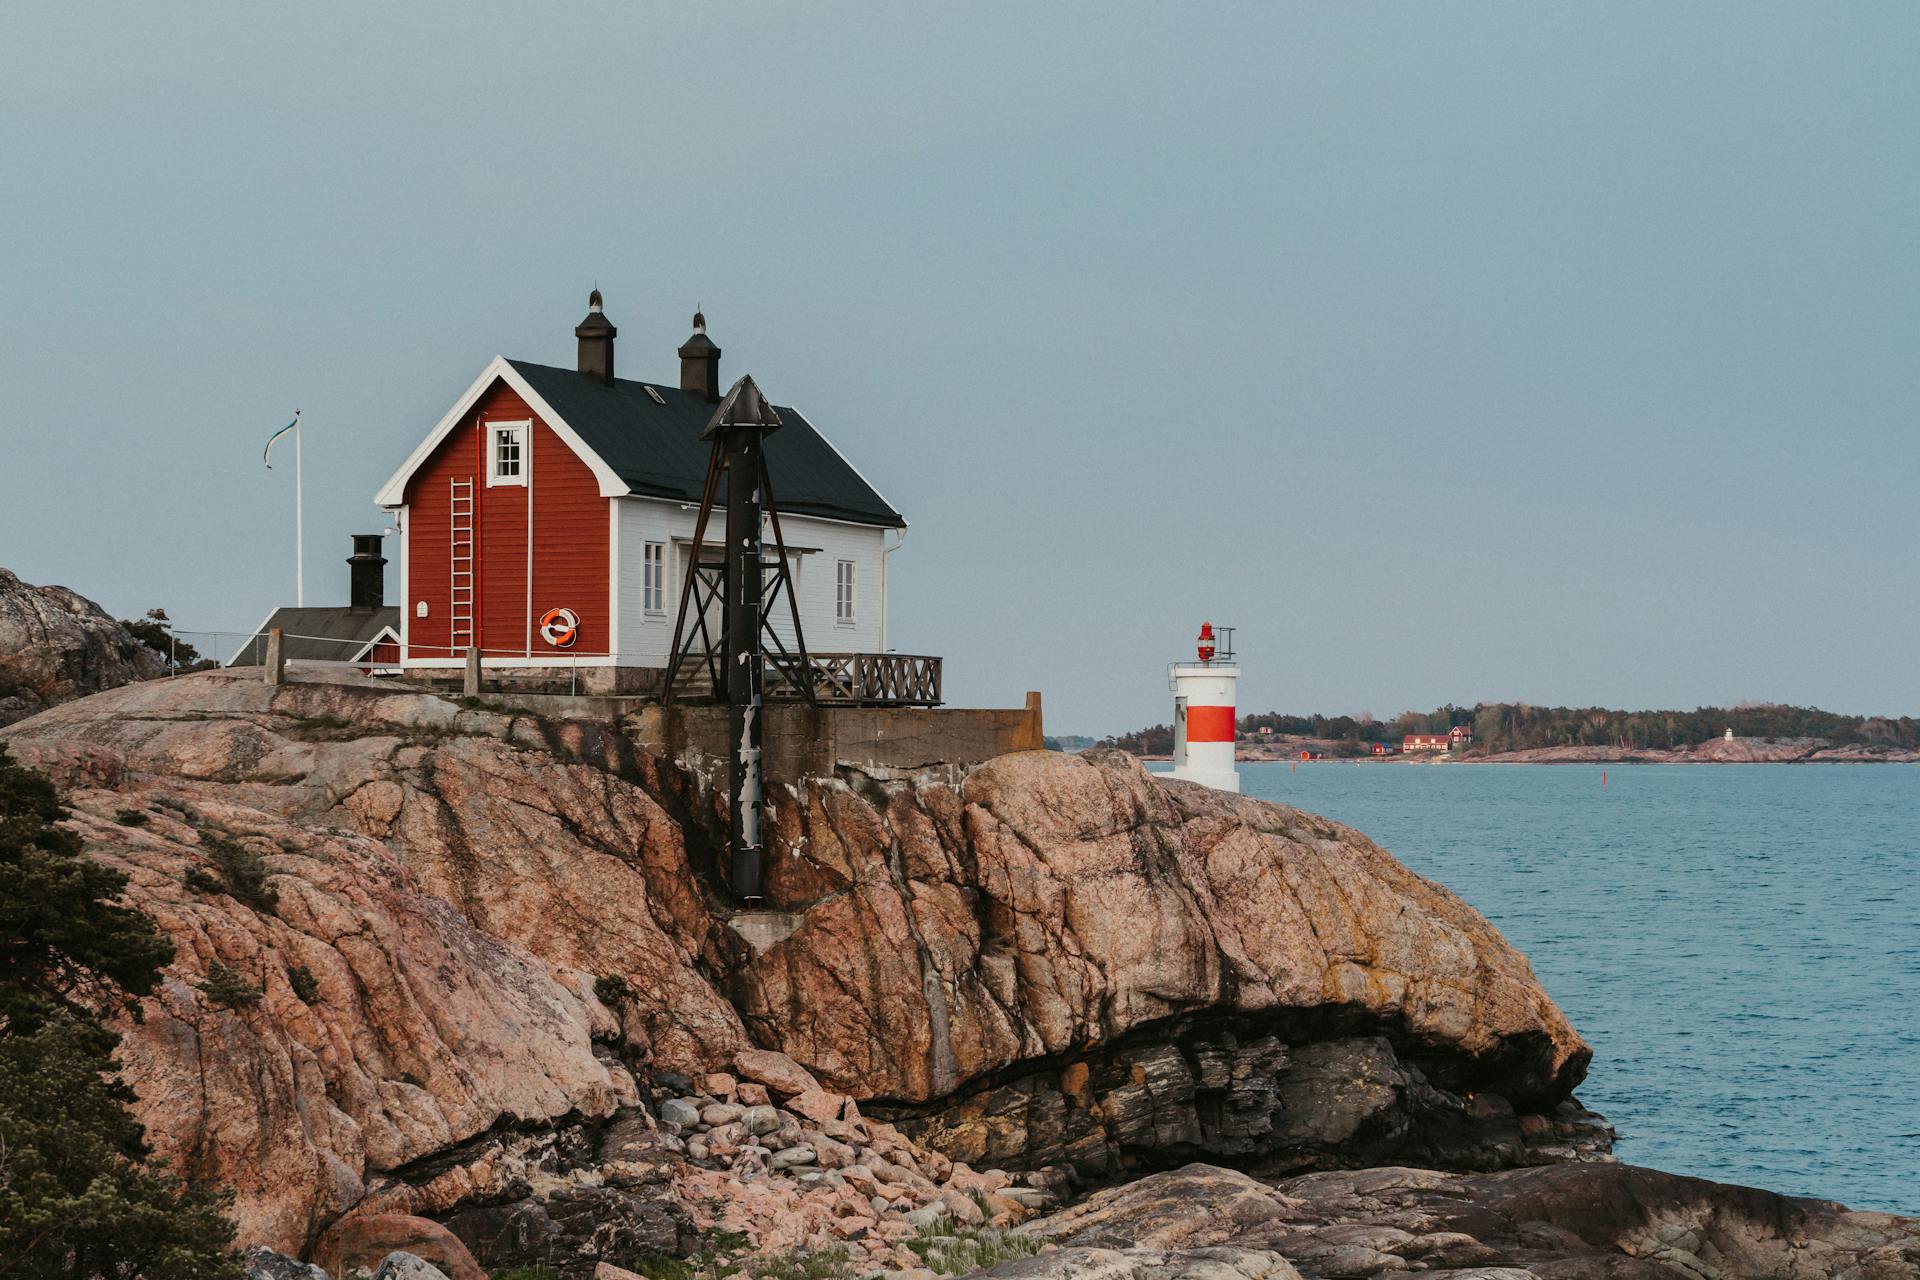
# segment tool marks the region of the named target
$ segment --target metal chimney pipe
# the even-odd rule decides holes
[[[383,553],[383,534],[357,534],[352,536],[353,553],[347,560],[350,570],[350,584],[349,605],[353,610],[376,610],[384,606],[384,568],[387,563]]]
[[[593,377],[606,384],[611,384],[614,379],[614,342],[618,330],[604,315],[602,296],[596,287],[590,294],[589,312],[575,330],[578,342],[577,371]]]

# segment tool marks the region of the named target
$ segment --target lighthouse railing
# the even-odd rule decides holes
[[[826,704],[877,706],[937,706],[942,704],[942,658],[933,656],[886,653],[808,653],[815,702]],[[774,673],[769,671],[768,696],[796,698],[800,694],[786,681],[774,682]]]

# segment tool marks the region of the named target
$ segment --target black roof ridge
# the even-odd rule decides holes
[[[697,503],[701,498],[710,446],[700,436],[715,408],[712,401],[669,383],[617,377],[610,383],[569,368],[502,356],[574,433],[638,496]],[[800,410],[775,404],[790,426],[767,437],[766,450],[782,512],[881,527],[904,528],[906,522]]]

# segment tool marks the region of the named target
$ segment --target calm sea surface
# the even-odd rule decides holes
[[[1243,790],[1356,826],[1419,873],[1445,884],[1490,918],[1530,959],[1538,976],[1596,1052],[1581,1098],[1619,1128],[1618,1156],[1636,1164],[1879,1209],[1920,1214],[1920,766],[1606,766],[1606,787],[1599,766],[1411,766],[1407,764],[1241,764]]]

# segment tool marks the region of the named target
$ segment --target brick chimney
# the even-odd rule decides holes
[[[384,605],[384,568],[387,563],[383,553],[383,534],[352,534],[353,554],[347,561],[350,567],[350,609],[361,611],[377,610]]]
[[[605,317],[601,293],[596,287],[590,294],[589,312],[575,330],[578,341],[577,371],[592,376],[607,385],[614,381],[614,343],[618,329]]]
[[[721,350],[706,334],[706,324],[703,313],[696,311],[693,320],[693,335],[677,350],[681,363],[680,389],[716,403],[721,399],[721,387],[719,377]]]

